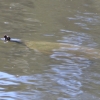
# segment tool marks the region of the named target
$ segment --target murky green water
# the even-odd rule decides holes
[[[6,43],[0,40],[0,100],[100,100],[100,63],[100,59],[91,57],[87,59],[81,51],[76,53],[76,49],[71,51],[67,49],[67,50],[62,46],[58,49],[54,48],[52,53],[48,52],[44,53],[40,51],[30,49],[26,46],[19,44],[10,42]],[[1,0],[0,5],[0,38],[5,34],[9,35],[9,36],[22,39],[24,42],[29,41],[42,41],[58,43],[64,43],[82,46],[90,48],[90,47],[95,49],[100,47],[99,43],[100,43],[99,35],[100,29],[100,18],[99,1],[97,0],[93,1],[89,0],[15,0]]]

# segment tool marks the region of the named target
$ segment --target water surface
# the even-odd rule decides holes
[[[100,72],[99,68],[100,64],[100,60],[92,57],[89,59],[84,56],[81,51],[76,53],[74,49],[70,52],[63,49],[65,48],[62,46],[58,49],[54,48],[52,54],[46,53],[37,52],[31,49],[26,46],[15,43],[10,43],[12,42],[4,43],[2,40],[0,43],[0,83],[0,99],[5,100],[99,100],[100,98]],[[98,0],[93,1],[89,0],[31,0],[8,0],[10,1],[5,0],[1,0],[0,5],[0,34],[0,38],[5,34],[9,35],[9,36],[22,39],[24,41],[28,40],[29,41],[44,41],[58,43],[65,43],[82,46],[97,49],[95,48],[100,48],[99,42],[100,43],[99,35],[100,29],[99,27],[100,23],[100,15],[99,4],[100,4]]]

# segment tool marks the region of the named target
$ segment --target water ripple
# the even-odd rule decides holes
[[[60,31],[64,33],[66,33],[69,35],[64,35],[62,38],[62,40],[58,40],[58,42],[68,43],[71,44],[80,45],[84,45],[90,47],[96,47],[97,45],[98,44],[94,42],[91,36],[90,36],[86,33],[79,32],[68,30],[61,29]],[[69,32],[70,34],[68,34]]]

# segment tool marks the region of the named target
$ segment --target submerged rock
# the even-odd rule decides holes
[[[25,41],[25,45],[31,49],[35,50],[36,52],[36,50],[42,53],[47,53],[51,54],[52,52],[52,51],[56,49],[58,51],[62,51],[60,52],[65,51],[69,53],[74,54],[78,56],[82,56],[89,59],[95,58],[96,59],[100,58],[100,50],[98,49],[96,49],[88,47],[80,46],[71,44],[63,43],[56,43],[52,42],[38,41]]]

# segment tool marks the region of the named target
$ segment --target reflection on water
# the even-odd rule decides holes
[[[63,32],[64,37],[61,37],[64,39],[60,40],[57,40],[58,42],[67,43],[71,44],[70,43],[72,44],[79,45],[83,45],[89,47],[96,47],[97,45],[98,44],[92,41],[93,40],[91,36],[90,36],[85,33],[78,32],[67,30],[61,29],[62,34]],[[65,34],[66,32],[67,34],[68,35]],[[70,35],[70,33],[71,33],[71,34]]]
[[[75,0],[77,1],[70,0],[68,1],[64,0],[63,2],[60,0],[42,0],[42,2],[38,0],[16,0],[18,1],[11,0],[7,1],[1,0],[0,7],[1,8],[0,13],[0,22],[1,38],[5,33],[13,37],[21,38],[25,43],[25,40],[31,41],[35,40],[51,42],[65,43],[69,44],[73,44],[72,52],[70,48],[66,50],[63,45],[58,49],[53,49],[53,54],[47,54],[35,51],[26,46],[21,45],[16,43],[10,43],[12,42],[5,43],[2,41],[0,41],[0,81],[0,99],[5,100],[83,100],[83,98],[86,100],[99,100],[100,96],[100,80],[99,82],[100,76],[100,71],[99,69],[100,63],[99,59],[93,59],[93,57],[88,58],[80,51],[74,51],[77,49],[74,45],[83,46],[94,48],[99,48],[99,42],[100,44],[99,35],[99,30],[100,19],[98,10],[94,9],[96,5],[94,6],[91,4],[94,2],[83,0]],[[87,51],[86,54],[90,54]]]

